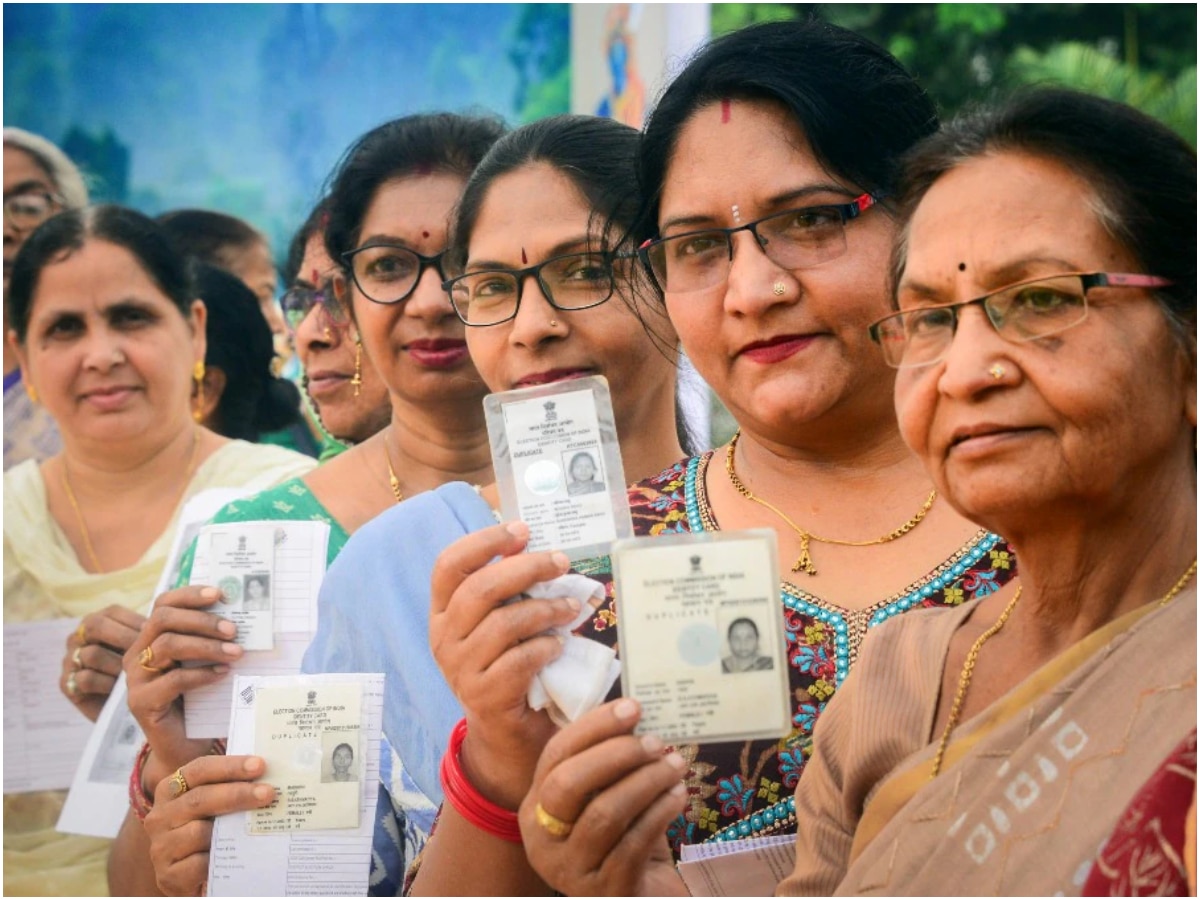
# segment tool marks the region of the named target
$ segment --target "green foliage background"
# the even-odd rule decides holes
[[[1023,85],[1053,82],[1129,103],[1164,122],[1196,146],[1196,75],[1197,7],[1193,4],[1016,4],[907,4],[873,3],[827,4],[777,3],[719,3],[712,6],[712,29],[715,36],[754,22],[814,17],[854,30],[887,48],[920,79],[947,118],[968,104]]]

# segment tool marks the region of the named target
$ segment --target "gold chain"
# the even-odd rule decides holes
[[[873,546],[891,542],[905,535],[921,523],[930,510],[937,496],[936,488],[930,493],[917,513],[897,528],[878,538],[862,541],[853,541],[821,537],[799,526],[786,514],[768,501],[756,495],[742,482],[735,469],[734,462],[735,449],[741,433],[739,428],[731,440],[726,453],[725,467],[734,488],[740,495],[769,509],[782,519],[800,538],[800,555],[790,571],[795,572],[803,571],[810,575],[817,575],[810,553],[810,541],[836,545],[858,547]]]
[[[88,557],[95,573],[100,574],[103,570],[96,555],[90,534],[77,499],[70,482],[65,453],[62,460],[63,470],[61,482],[80,529]],[[183,483],[172,507],[172,512],[184,495],[193,475],[198,457],[199,437],[200,428],[196,426],[193,430],[193,438],[188,467]]]
[[[952,731],[956,727],[966,693],[971,681],[978,655],[984,643],[1002,628],[1016,605],[1021,593],[1021,586],[994,625],[981,635],[974,644],[967,656],[960,675],[958,688],[945,729],[942,734],[933,764],[931,779],[939,774],[945,751]],[[1172,587],[1158,602],[1158,606],[1162,607],[1180,593],[1197,570],[1197,560],[1194,559],[1188,568]]]
[[[388,435],[384,435],[384,444],[385,456],[389,477],[389,485],[397,503],[403,502],[404,498],[400,485],[400,482],[393,468],[388,441]]]
[[[950,736],[957,723],[966,694],[972,678],[978,656],[983,644],[1003,628],[1021,596],[1022,586],[1018,586],[1016,592],[995,623],[978,637],[968,653],[960,675],[958,687],[945,729],[942,734],[934,760],[931,775],[931,780],[939,774],[946,747]]]

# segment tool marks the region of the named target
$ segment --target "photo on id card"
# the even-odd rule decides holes
[[[209,541],[209,582],[222,590],[223,597],[211,608],[212,612],[235,623],[238,629],[235,641],[249,651],[274,649],[274,614],[273,591],[276,529],[264,522],[208,526],[201,534]]]
[[[522,520],[530,527],[529,551],[562,550],[572,561],[605,554],[613,541],[632,536],[632,523],[627,499],[625,478],[607,381],[601,376],[591,376],[489,395],[483,401],[504,521]]]
[[[739,531],[656,536],[616,542],[611,553],[616,601],[623,695],[638,700],[643,709],[637,733],[654,733],[667,742],[705,742],[780,738],[790,730],[790,695],[775,533],[767,528]]]

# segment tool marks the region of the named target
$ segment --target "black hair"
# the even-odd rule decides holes
[[[585,198],[606,236],[613,227],[621,235],[631,227],[640,205],[636,184],[636,165],[640,135],[635,129],[608,118],[580,115],[557,115],[523,126],[498,140],[472,174],[461,197],[451,236],[448,265],[459,271],[466,262],[470,238],[489,188],[496,179],[531,164],[544,162],[568,177]]]
[[[167,212],[157,217],[157,221],[167,230],[183,253],[200,261],[223,268],[228,268],[236,263],[236,254],[258,243],[266,243],[266,238],[248,223],[236,217],[215,211],[192,209],[184,209]]]
[[[282,273],[283,284],[289,287],[298,279],[308,243],[315,234],[323,233],[328,217],[329,200],[325,197],[311,211],[305,221],[291,239]]]
[[[943,130],[915,147],[906,162],[897,202],[898,215],[904,227],[925,194],[939,178],[969,160],[994,153],[1019,152],[1059,162],[1083,177],[1094,193],[1092,211],[1109,234],[1134,256],[1146,273],[1172,280],[1173,286],[1154,289],[1174,333],[1194,355],[1196,342],[1196,247],[1197,241],[1196,152],[1181,138],[1164,125],[1126,104],[1061,88],[1035,88],[1018,93],[997,106],[970,112],[949,123]],[[893,267],[894,277],[902,272],[906,259],[906,227],[897,245]]]
[[[832,173],[845,178],[862,190],[882,195],[891,192],[902,154],[921,138],[935,131],[939,123],[934,102],[893,56],[864,37],[842,28],[814,20],[773,22],[750,26],[716,39],[701,50],[665,90],[649,117],[640,149],[639,176],[645,202],[633,232],[637,242],[656,236],[661,193],[681,130],[697,109],[725,99],[768,100],[783,105],[802,130],[816,159]]]
[[[207,307],[206,334],[207,338],[206,365],[220,369],[226,375],[226,383],[210,423],[212,430],[227,437],[255,442],[265,433],[282,429],[301,421],[299,392],[291,383],[275,377],[271,370],[274,354],[272,333],[262,314],[257,297],[240,279],[223,269],[201,262],[194,262],[196,293]]]
[[[759,637],[759,631],[755,622],[751,619],[747,617],[740,617],[731,622],[727,630],[727,641],[731,639],[734,628],[740,624],[748,624],[753,630],[757,640]]]
[[[345,269],[342,254],[357,247],[362,222],[379,187],[387,181],[412,175],[438,173],[460,175],[465,181],[490,148],[506,129],[501,119],[494,117],[467,116],[449,113],[433,113],[407,116],[387,122],[364,134],[349,147],[331,174],[327,201],[329,216],[325,231],[326,248],[332,260]]]
[[[61,212],[40,225],[23,244],[14,261],[6,301],[10,324],[22,344],[26,339],[32,304],[39,277],[46,266],[60,261],[81,248],[90,240],[99,240],[121,247],[131,253],[146,274],[187,320],[192,316],[190,308],[195,295],[188,266],[165,230],[152,219],[132,209],[114,205],[101,205]]]
[[[347,749],[351,753],[352,759],[354,755],[354,750],[352,746],[348,743],[343,742],[334,747],[331,756],[339,750],[343,748]]]

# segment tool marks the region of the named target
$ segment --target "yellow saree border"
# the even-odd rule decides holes
[[[978,715],[970,731],[947,746],[942,767],[943,776],[979,742],[998,727],[1013,719],[1034,702],[1047,694],[1116,637],[1132,628],[1140,620],[1158,608],[1157,604],[1147,604],[1096,630],[1035,672],[1003,698]],[[856,829],[848,862],[852,864],[899,811],[929,782],[929,746],[911,766],[887,779],[868,803]]]

